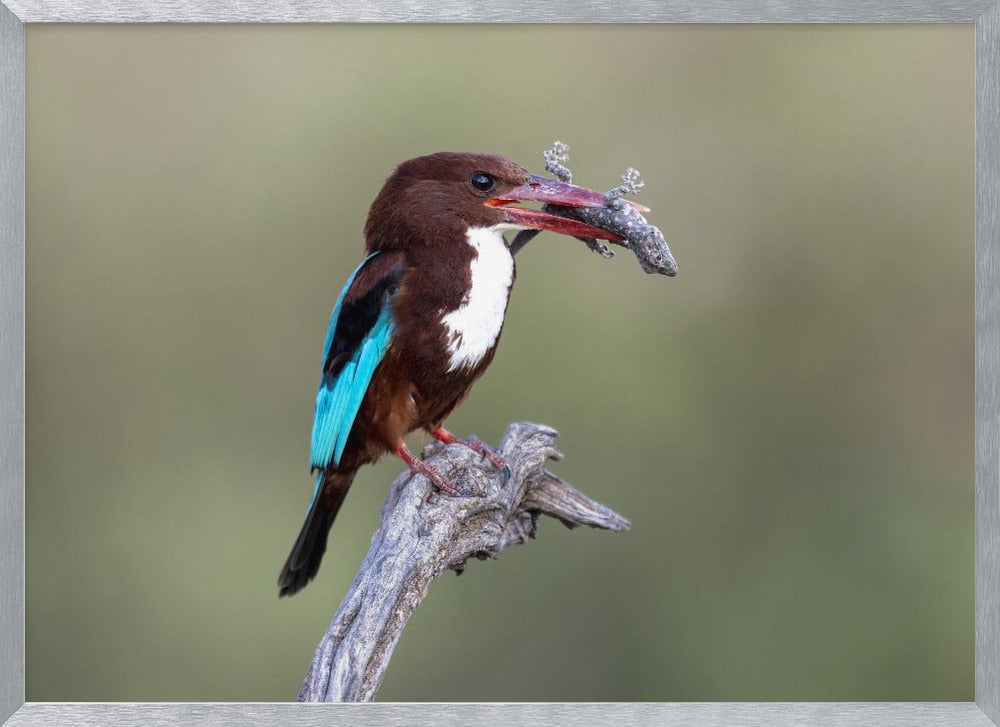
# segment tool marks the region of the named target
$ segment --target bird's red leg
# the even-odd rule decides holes
[[[410,451],[401,440],[397,445],[394,454],[404,461],[411,471],[427,476],[436,487],[450,495],[457,496],[462,494],[438,469],[426,463]]]
[[[470,440],[463,440],[441,426],[428,429],[429,433],[436,439],[446,444],[461,444],[471,449],[481,455],[489,459],[496,468],[502,470],[506,467],[506,463],[498,454],[481,442]]]

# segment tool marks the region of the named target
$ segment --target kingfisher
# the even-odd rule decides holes
[[[297,593],[317,575],[331,527],[359,468],[392,452],[413,472],[425,475],[435,487],[451,496],[460,492],[438,469],[424,462],[407,447],[403,437],[420,428],[442,443],[467,445],[500,469],[506,468],[501,456],[481,442],[461,439],[443,427],[447,418],[468,396],[472,386],[494,359],[516,271],[513,256],[503,233],[514,230],[548,230],[574,237],[621,240],[613,233],[539,209],[515,206],[522,201],[576,208],[605,206],[604,193],[532,174],[506,157],[490,154],[442,152],[405,161],[394,170],[371,205],[364,229],[367,255],[348,278],[334,306],[325,337],[311,439],[310,466],[316,478],[313,496],[302,527],[278,579],[280,597]]]

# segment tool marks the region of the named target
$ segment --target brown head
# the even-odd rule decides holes
[[[365,227],[366,245],[369,250],[401,250],[413,246],[434,246],[466,239],[466,231],[471,227],[507,229],[548,229],[565,234],[606,239],[620,239],[612,233],[542,211],[509,206],[515,202],[532,201],[569,206],[603,206],[605,201],[602,193],[530,174],[518,164],[503,156],[472,153],[440,152],[409,160],[399,165],[388,179],[371,206]]]

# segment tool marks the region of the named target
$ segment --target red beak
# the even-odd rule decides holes
[[[509,191],[504,195],[485,201],[486,206],[503,207],[507,223],[530,229],[543,229],[577,237],[622,241],[621,237],[608,231],[574,220],[539,210],[509,206],[517,202],[535,201],[547,204],[571,207],[604,207],[607,203],[604,193],[535,175],[531,175],[526,183]],[[649,212],[648,208],[629,202],[633,206],[640,211]]]

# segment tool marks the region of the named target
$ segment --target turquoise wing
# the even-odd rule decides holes
[[[377,281],[363,295],[351,290],[359,273],[378,253],[374,253],[366,258],[350,277],[340,295],[331,316],[323,352],[323,373],[317,394],[312,434],[310,464],[312,469],[324,469],[331,464],[338,466],[355,420],[374,373],[389,347],[395,327],[391,303],[398,275],[388,275]]]

